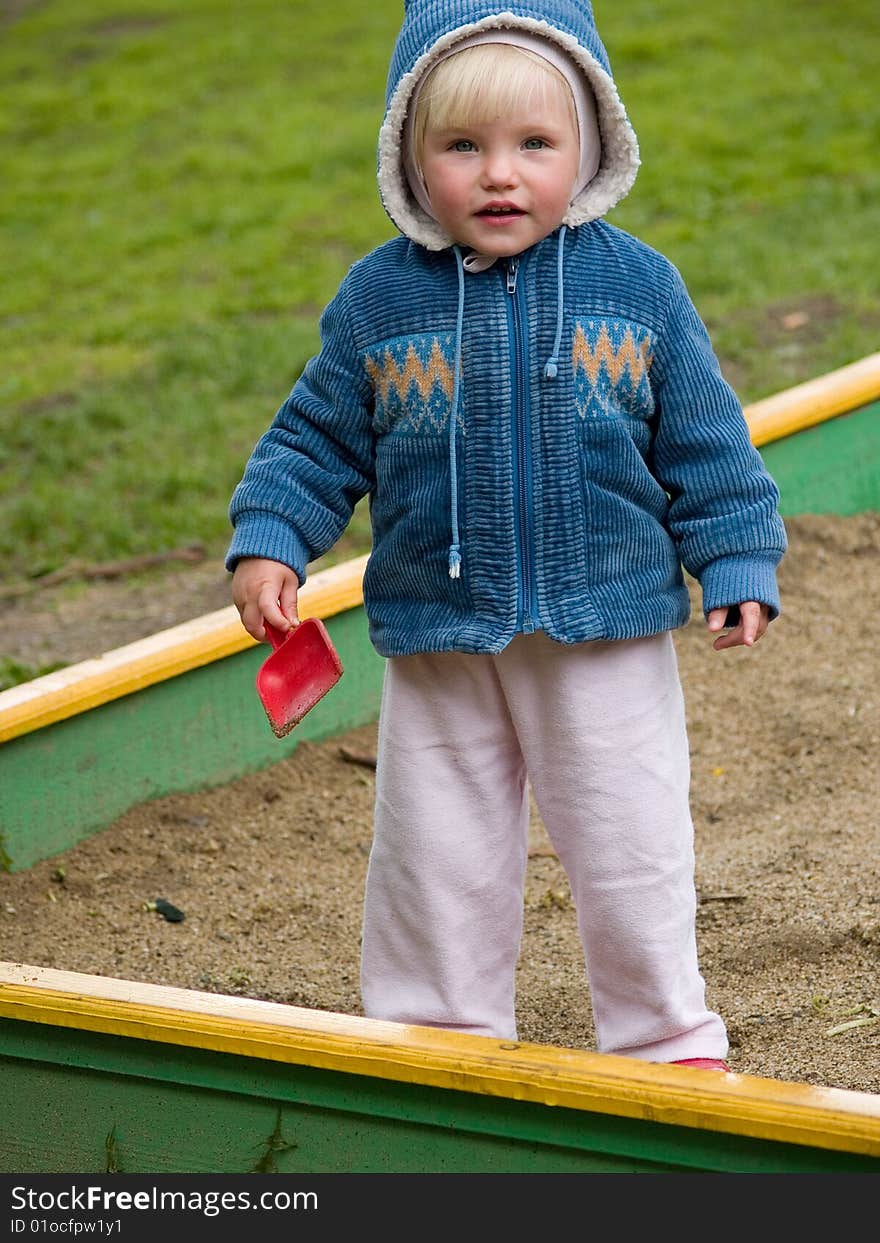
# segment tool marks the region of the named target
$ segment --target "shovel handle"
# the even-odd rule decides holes
[[[269,623],[264,621],[264,628],[267,636],[274,650],[277,651],[284,643],[293,631],[282,632]]]

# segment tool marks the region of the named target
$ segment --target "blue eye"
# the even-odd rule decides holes
[[[457,140],[452,146],[452,150],[462,152],[470,152],[475,150],[475,144],[469,140]]]
[[[526,140],[523,145],[526,150],[538,150],[543,148],[547,145],[544,140],[539,138],[531,138]]]

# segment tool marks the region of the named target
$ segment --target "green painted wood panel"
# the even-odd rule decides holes
[[[373,720],[377,716],[384,662],[369,644],[365,612],[359,607],[326,620],[343,664],[344,677],[285,740],[275,738],[255,690],[256,672],[270,650],[263,645],[207,665],[0,745],[0,864],[16,872],[61,851],[108,825],[131,806],[168,793],[191,791],[223,784],[285,758],[304,740],[319,740]]]
[[[855,410],[761,447],[762,458],[779,486],[783,516],[805,513],[850,515],[870,510],[880,510],[880,402]]]
[[[521,1172],[525,1173],[740,1172],[764,1173],[879,1172],[880,1160],[724,1134],[369,1077],[4,1019],[0,1024],[0,1172],[102,1172],[111,1163],[125,1173],[248,1173],[269,1167],[285,1173],[390,1173]]]

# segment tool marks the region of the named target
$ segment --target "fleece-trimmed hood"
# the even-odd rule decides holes
[[[595,96],[602,147],[600,166],[594,178],[575,196],[562,222],[572,227],[603,216],[627,194],[634,182],[639,164],[638,143],[614,83],[606,50],[598,35],[589,3],[570,0],[547,0],[542,5],[481,3],[470,0],[404,0],[404,20],[392,54],[386,90],[386,111],[378,139],[378,180],[380,196],[387,214],[405,236],[433,251],[448,248],[454,241],[418,203],[409,186],[403,159],[405,122],[410,98],[425,74],[460,40],[493,29],[514,29],[549,39],[581,68]]]

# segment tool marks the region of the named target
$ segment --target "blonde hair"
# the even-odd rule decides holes
[[[521,106],[547,102],[555,89],[562,91],[576,133],[578,128],[577,115],[571,89],[562,74],[544,58],[529,50],[508,44],[486,44],[467,48],[446,58],[429,71],[420,89],[413,118],[412,135],[412,158],[420,165],[427,131],[435,129],[451,129],[494,121]]]

